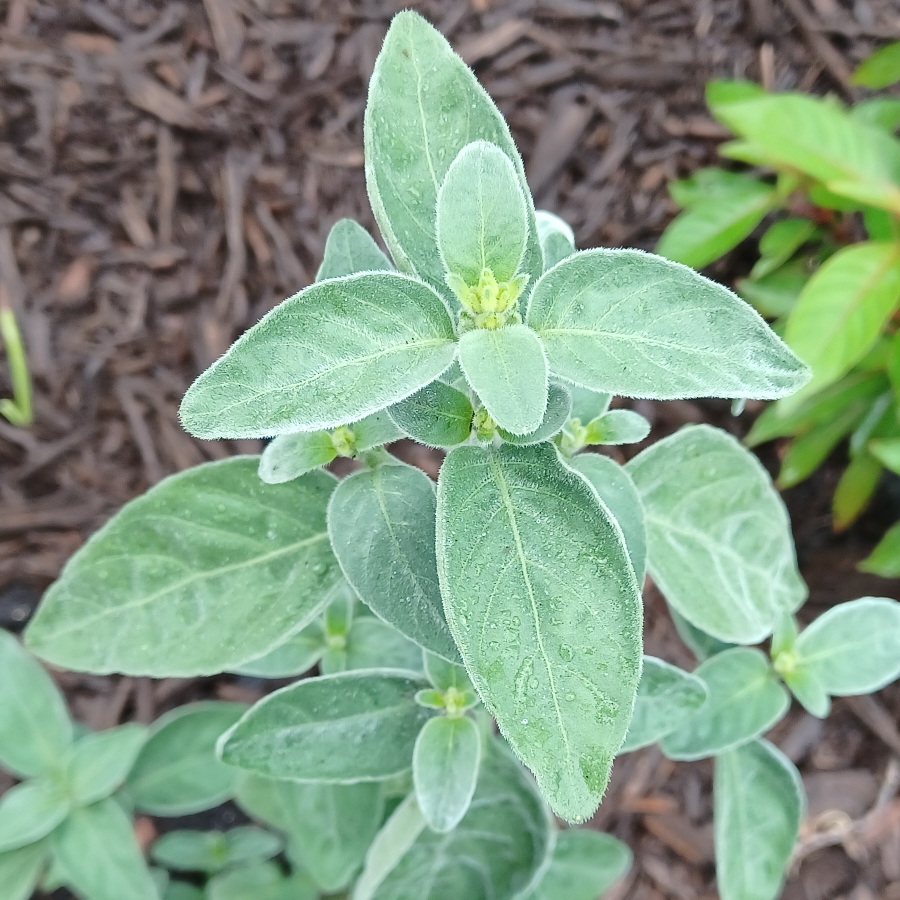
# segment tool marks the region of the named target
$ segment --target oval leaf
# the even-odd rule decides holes
[[[669,758],[679,760],[695,760],[719,754],[746,743],[764,733],[783,717],[790,704],[788,694],[778,680],[766,657],[758,650],[739,647],[718,654],[701,664],[694,674],[706,684],[709,692],[707,699],[681,726],[664,737],[661,742],[662,750]]]
[[[332,226],[327,238],[322,263],[316,275],[316,282],[364,272],[379,271],[393,271],[393,266],[368,232],[356,222],[350,219],[341,219]]]
[[[41,779],[20,783],[7,790],[0,799],[0,853],[16,849],[35,842],[46,836],[64,820],[70,811],[70,802],[63,792],[49,781]]]
[[[240,457],[203,465],[170,477],[126,506],[74,555],[46,595],[25,636],[37,654],[60,666],[99,673],[119,672],[160,677],[216,674],[259,656],[304,627],[316,616],[328,591],[341,577],[329,545],[325,519],[327,502],[337,482],[326,472],[312,472],[284,486],[265,486],[257,476],[258,457]]]
[[[140,753],[127,781],[128,792],[136,807],[147,813],[164,816],[186,815],[213,808],[231,797],[241,773],[216,759],[215,748],[219,737],[238,720],[246,708],[243,704],[220,702],[201,702],[189,704],[167,713],[154,724],[151,736]]]
[[[406,465],[387,464],[353,474],[339,484],[329,505],[328,520],[332,546],[347,579],[359,596],[373,612],[416,643],[452,661],[459,657],[445,620],[438,579],[434,545],[435,492],[433,483],[422,471]]]
[[[403,12],[393,18],[370,81],[364,124],[367,190],[377,223],[399,269],[417,273],[439,291],[446,292],[445,271],[436,242],[436,211],[438,190],[453,160],[467,144],[480,139],[498,146],[513,164],[527,205],[528,241],[522,268],[536,278],[543,265],[534,222],[534,211],[521,160],[503,117],[466,65],[454,52],[444,37],[415,12]]]
[[[714,782],[714,813],[717,880],[721,900],[774,900],[779,896],[787,864],[798,836],[800,823],[805,809],[805,795],[799,774],[791,762],[767,741],[758,740],[716,758]]]
[[[436,381],[388,409],[388,413],[399,428],[416,441],[434,447],[452,447],[465,441],[471,436],[473,409],[467,396],[455,388],[440,381]]]
[[[575,252],[575,239],[573,230],[565,221],[558,216],[548,211],[538,210],[535,215],[535,222],[542,252],[545,271],[557,263]]]
[[[535,431],[541,424],[547,407],[548,391],[547,363],[541,343],[533,331],[523,325],[513,324],[494,329],[474,329],[463,334],[460,340],[460,362],[467,378],[493,420],[499,427],[516,435],[525,435]]]
[[[557,814],[568,819],[587,819],[596,808],[605,789],[613,757],[620,747],[631,717],[641,663],[641,599],[620,530],[584,480],[564,466],[551,444],[523,448],[504,445],[496,451],[464,446],[450,452],[441,470],[438,492],[437,534],[438,564],[449,624],[475,686],[518,756],[530,767]]]
[[[387,779],[410,768],[416,735],[432,714],[415,703],[415,694],[424,684],[407,673],[366,670],[307,679],[270,694],[254,706],[220,741],[221,758],[229,764],[276,778],[344,783]]]
[[[600,249],[576,253],[543,275],[533,289],[526,320],[542,340],[552,374],[594,390],[626,396],[662,399],[709,397],[773,399],[793,393],[810,378],[806,369],[749,305],[723,287],[683,266],[640,251]]]
[[[454,327],[445,304],[432,289],[413,278],[391,273],[364,273],[316,283],[280,304],[235,342],[226,354],[196,380],[185,395],[180,412],[184,427],[194,436],[204,438],[262,438],[291,432],[327,429],[364,418],[408,396],[438,377],[451,363],[456,351]]]
[[[260,479],[268,484],[283,484],[333,461],[337,455],[330,433],[322,431],[281,434],[267,445],[260,458],[258,473]]]
[[[638,443],[646,438],[650,431],[650,423],[641,415],[631,410],[623,409],[616,409],[608,412],[589,424],[587,438],[588,444],[605,445],[616,445]]]
[[[476,786],[481,753],[481,742],[478,729],[473,720],[466,717],[453,718],[441,716],[428,721],[417,738],[413,759],[413,775],[417,800],[421,811],[429,827],[436,832],[445,833],[453,830],[464,816],[471,802]]]
[[[641,680],[638,687],[635,709],[621,752],[628,752],[655,743],[684,723],[707,700],[708,690],[706,683],[696,675],[690,674],[664,661],[644,655]]]
[[[891,599],[867,597],[832,607],[801,632],[794,646],[798,667],[813,677],[827,693],[833,696],[849,696],[869,693],[880,689],[900,676],[900,603]]]
[[[135,723],[129,723],[109,730],[81,737],[73,746],[67,765],[69,789],[75,805],[86,805],[107,797],[123,783],[131,770],[141,749],[149,737],[145,726]]]
[[[37,842],[12,851],[0,853],[0,887],[2,887],[4,900],[29,900],[34,892],[47,862],[48,852],[47,842]]]
[[[459,276],[468,285],[476,285],[485,269],[490,269],[498,282],[508,282],[516,275],[526,246],[528,231],[527,203],[512,162],[500,148],[485,141],[474,141],[463,148],[450,165],[437,196],[436,238],[447,272]]]
[[[688,426],[637,455],[627,466],[640,494],[644,508],[648,542],[648,566],[650,574],[670,604],[696,627],[723,642],[758,643],[770,634],[781,615],[799,607],[808,593],[799,573],[786,509],[762,464],[730,435],[708,426]]]
[[[515,435],[501,428],[497,429],[504,441],[523,446],[539,443],[548,440],[557,434],[563,427],[569,418],[571,410],[571,396],[566,388],[559,384],[551,383],[549,387],[547,405],[542,422],[536,430],[526,435]]]

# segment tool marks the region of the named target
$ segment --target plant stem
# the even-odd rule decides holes
[[[31,425],[33,421],[31,383],[26,356],[17,323],[12,310],[0,302],[0,336],[5,347],[12,380],[13,398],[0,400],[0,413],[13,425],[26,427]]]

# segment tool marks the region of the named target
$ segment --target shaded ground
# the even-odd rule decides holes
[[[18,627],[65,559],[121,504],[167,474],[206,460],[259,449],[254,442],[199,443],[179,430],[176,403],[191,380],[270,307],[311,280],[332,222],[347,214],[371,226],[362,170],[362,114],[367,81],[390,16],[402,3],[317,0],[210,0],[162,4],[129,0],[8,0],[0,40],[0,283],[22,320],[36,383],[37,424],[26,432],[0,422],[0,626]],[[900,11],[892,0],[431,0],[412,4],[445,32],[502,107],[522,151],[538,203],[573,222],[580,246],[625,245],[650,248],[672,212],[665,181],[712,161],[722,133],[706,114],[701,89],[710,76],[747,76],[776,87],[846,92],[846,72],[881,40],[900,37]],[[791,900],[900,898],[900,808],[890,754],[900,754],[900,691],[892,688],[871,702],[839,701],[825,728],[795,709],[775,737],[802,768],[812,798],[806,847],[835,843],[808,856],[785,892]],[[652,749],[621,760],[597,823],[629,841],[636,853],[635,872],[617,894],[638,900],[712,898],[710,765],[667,763]],[[812,590],[809,612],[867,593],[900,597],[898,584],[857,574],[853,567],[900,511],[900,485],[886,482],[874,509],[848,536],[831,535],[828,505],[840,459],[788,495],[804,571]],[[259,685],[228,679],[156,682],[62,674],[75,713],[94,728],[132,717],[148,721],[173,704],[198,695],[252,699]],[[712,421],[740,433],[748,426],[715,403],[639,404],[654,423],[654,440],[687,421]],[[655,594],[648,594],[648,651],[689,666]],[[745,264],[739,252],[715,272],[727,281]],[[774,467],[776,448],[767,447],[763,459]],[[7,373],[1,370],[0,396],[8,392]],[[878,812],[854,825],[875,804]]]

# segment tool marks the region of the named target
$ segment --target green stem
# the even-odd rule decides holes
[[[5,306],[0,306],[0,335],[5,346],[13,386],[13,399],[0,399],[0,413],[12,424],[18,426],[30,426],[33,422],[31,382],[25,353],[19,330],[12,310]]]

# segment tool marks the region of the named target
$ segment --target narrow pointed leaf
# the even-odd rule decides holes
[[[833,696],[846,696],[870,693],[880,689],[900,676],[900,602],[884,598],[866,597],[832,607],[801,632],[794,647],[798,666],[813,675],[827,693]]]
[[[484,749],[477,788],[468,812],[456,828],[447,834],[439,834],[427,828],[421,830],[409,848],[385,876],[375,891],[353,896],[355,900],[513,900],[525,891],[544,865],[552,847],[551,823],[544,803],[527,774],[507,750],[494,738]]]
[[[261,480],[268,484],[283,484],[333,461],[338,456],[329,432],[322,431],[278,435],[265,449],[260,458],[258,473]]]
[[[789,706],[789,698],[765,656],[758,650],[740,647],[716,655],[700,665],[694,675],[705,683],[709,692],[707,699],[681,726],[663,738],[661,744],[664,753],[673,760],[695,760],[719,754],[746,743],[764,733],[783,717]]]
[[[872,89],[882,89],[900,81],[900,41],[895,41],[884,46],[866,58],[857,68],[853,74],[853,83]]]
[[[220,762],[215,755],[216,744],[220,736],[238,720],[246,708],[243,704],[207,701],[185,705],[164,715],[154,724],[151,736],[143,748],[127,780],[128,793],[137,808],[151,814],[165,816],[188,815],[218,806],[232,796],[241,775],[239,771]]]
[[[377,245],[369,233],[352,219],[342,219],[334,224],[327,238],[322,263],[316,275],[316,282],[363,272],[380,271],[393,271],[393,265]]]
[[[681,265],[637,250],[593,250],[578,252],[542,276],[531,295],[526,321],[543,341],[551,373],[584,387],[625,396],[664,399],[711,396],[774,399],[794,392],[809,378],[804,366],[776,336],[753,309],[729,291]]]
[[[462,335],[460,342],[460,362],[468,380],[496,424],[500,427],[516,435],[525,435],[535,431],[541,424],[547,407],[548,391],[547,363],[539,338],[525,325],[507,325],[497,329],[475,329]]]
[[[800,666],[793,671],[784,673],[782,677],[788,687],[800,704],[812,715],[822,719],[827,717],[831,707],[831,700],[822,683],[815,673]]]
[[[542,252],[545,271],[575,252],[575,240],[573,230],[564,220],[552,213],[539,209],[536,213],[536,226]]]
[[[639,684],[634,713],[621,752],[628,752],[655,743],[679,727],[699,708],[707,701],[708,689],[702,678],[684,671],[664,661],[644,655],[641,680]]]
[[[643,585],[646,566],[646,533],[643,508],[640,497],[628,470],[608,457],[595,453],[583,453],[569,460],[568,465],[586,478],[621,528],[630,560],[639,586]]]
[[[48,780],[38,779],[18,784],[6,791],[0,798],[0,853],[16,849],[35,842],[46,836],[62,822],[70,811],[70,802],[63,792]]]
[[[452,687],[460,691],[472,690],[471,682],[464,667],[450,663],[433,654],[425,653],[424,659],[425,672],[429,680],[436,690],[442,694]]]
[[[528,237],[528,208],[515,168],[509,157],[496,145],[483,141],[474,141],[463,148],[452,162],[441,185],[437,199],[436,237],[447,272],[459,276],[468,285],[476,285],[484,269],[490,269],[498,282],[508,282],[517,274]]]
[[[448,621],[477,690],[518,756],[531,768],[556,813],[568,819],[586,819],[596,809],[606,785],[613,757],[621,745],[631,716],[640,670],[641,606],[639,592],[621,533],[586,481],[564,466],[551,444],[522,448],[505,445],[498,450],[464,447],[453,449],[446,459],[439,479],[437,527],[438,562]]]
[[[439,716],[427,722],[417,738],[413,759],[413,774],[417,801],[428,826],[437,833],[447,833],[457,826],[469,807],[476,787],[481,754],[481,741],[478,729],[473,720],[466,717],[454,718]]]
[[[21,777],[39,776],[54,768],[72,742],[73,728],[62,695],[41,665],[25,650],[14,636],[0,629],[0,684],[15,685],[15,690],[7,689],[0,691],[0,766]]]
[[[158,894],[132,829],[132,823],[113,799],[108,799],[75,811],[51,836],[54,855],[67,881],[78,894],[96,900],[157,900]]]
[[[716,758],[714,784],[714,817],[718,888],[722,900],[775,900],[779,896],[787,865],[797,838],[805,807],[805,795],[799,774],[791,762],[777,748],[760,739]]]
[[[193,436],[205,438],[255,438],[330,428],[364,418],[408,396],[440,375],[451,363],[456,352],[454,327],[445,304],[431,288],[412,278],[392,273],[364,273],[316,283],[280,304],[241,337],[228,352],[194,382],[181,403],[182,423]]]
[[[590,423],[588,427],[588,443],[600,445],[615,445],[636,443],[645,439],[650,431],[650,423],[641,415],[631,410],[623,409],[616,409],[607,412],[598,419]]]
[[[850,370],[874,344],[891,315],[900,304],[900,246],[895,242],[866,242],[843,248],[827,260],[806,284],[787,322],[785,340],[792,350],[812,368],[814,378],[785,405],[785,409],[794,408],[805,398],[835,382]]]
[[[549,867],[533,890],[525,896],[525,900],[596,900],[627,872],[631,865],[632,855],[628,847],[612,836],[587,829],[566,829],[558,834]]]
[[[435,381],[389,409],[388,413],[399,428],[416,441],[434,447],[451,447],[466,441],[471,434],[473,409],[468,397],[462,392],[440,381]]]
[[[612,395],[604,392],[599,392],[575,385],[569,385],[572,398],[571,418],[578,419],[585,425],[606,413],[612,399]]]
[[[28,900],[32,897],[48,858],[48,849],[47,842],[39,842],[0,854],[0,895],[6,900]]]
[[[69,561],[58,581],[49,589],[25,636],[30,648],[55,664],[83,671],[158,676],[187,676],[219,673],[261,655],[312,621],[330,588],[340,579],[340,571],[329,546],[325,520],[326,505],[336,482],[327,472],[312,472],[284,486],[270,487],[257,478],[258,457],[238,457],[197,467],[168,478],[123,508]]]
[[[534,220],[534,211],[521,161],[503,117],[468,68],[438,31],[414,12],[403,12],[393,19],[370,82],[364,125],[367,191],[379,228],[400,270],[417,273],[439,291],[446,292],[444,269],[436,242],[436,211],[438,190],[452,162],[463,147],[478,139],[497,145],[514,165],[527,204],[528,242],[522,268],[536,278],[543,266]]]
[[[338,485],[329,507],[328,520],[332,546],[349,583],[370,609],[413,641],[451,660],[457,659],[458,655],[445,619],[438,580],[434,544],[435,489],[433,484],[423,472],[410,466],[390,464],[355,473]]]
[[[221,756],[226,763],[276,778],[344,783],[379,780],[398,774],[410,767],[415,739],[422,726],[432,714],[415,703],[415,694],[424,685],[408,673],[367,670],[307,679],[272,693],[258,703],[225,735],[220,743]]]
[[[886,578],[900,578],[900,522],[897,522],[884,536],[869,556],[859,564],[858,568],[862,571],[879,575]]]
[[[649,573],[671,606],[698,628],[721,641],[753,644],[769,636],[782,613],[796,611],[808,593],[799,573],[786,509],[760,462],[728,434],[708,426],[688,426],[637,455],[627,466],[641,496],[647,529]]]
[[[123,783],[131,770],[140,751],[149,737],[146,727],[136,723],[129,723],[106,731],[86,735],[78,740],[72,749],[67,766],[67,773],[73,802],[77,805],[86,805],[107,797]]]
[[[567,388],[555,383],[550,383],[548,393],[547,406],[541,423],[536,430],[524,435],[515,435],[501,428],[497,429],[504,441],[522,446],[540,443],[554,437],[563,427],[569,418],[571,410],[571,398]]]

